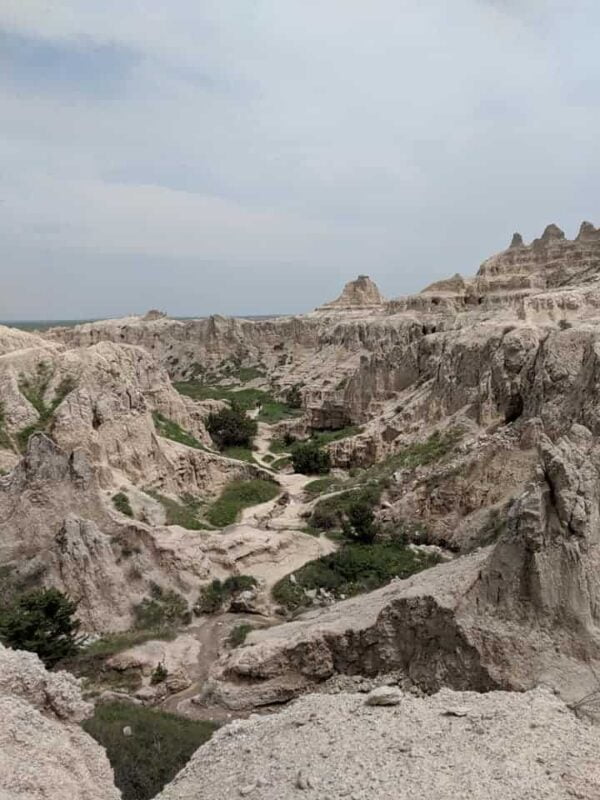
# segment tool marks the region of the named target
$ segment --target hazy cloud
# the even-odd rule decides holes
[[[458,271],[472,274],[481,259],[505,245],[515,228],[531,239],[551,220],[573,233],[583,217],[599,222],[598,204],[600,111],[597,102],[600,64],[595,33],[600,22],[598,3],[551,0],[433,0],[427,4],[411,0],[288,0],[170,0],[90,3],[85,0],[4,0],[0,8],[0,228],[3,289],[0,298],[0,318],[109,315],[157,304],[175,314],[250,313],[305,310],[336,293],[340,283],[360,271],[370,273],[390,295],[414,291],[434,279]],[[31,289],[44,285],[43,297]]]

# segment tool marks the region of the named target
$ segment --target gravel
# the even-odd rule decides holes
[[[304,696],[278,714],[234,722],[221,730],[193,756],[188,765],[160,796],[160,800],[233,800],[239,796],[255,800],[336,800],[341,797],[350,800],[548,800],[600,800],[600,732],[591,721],[577,718],[554,694],[541,688],[523,694],[499,692],[484,694],[443,691],[425,699],[399,692],[398,706],[370,705],[369,694],[315,694]]]

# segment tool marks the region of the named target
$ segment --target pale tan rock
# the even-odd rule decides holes
[[[48,673],[35,655],[7,649],[0,645],[0,787],[0,797],[4,800],[73,800],[117,800],[122,796],[114,785],[113,774],[104,750],[82,730],[78,723],[92,712],[92,706],[82,700],[78,681],[66,672]]]

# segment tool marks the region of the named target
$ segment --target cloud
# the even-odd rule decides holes
[[[288,286],[300,270],[308,282],[294,291],[294,304],[309,309],[356,271],[373,273],[390,295],[412,291],[445,274],[474,271],[481,259],[503,245],[516,227],[532,238],[551,219],[573,232],[581,218],[597,218],[599,112],[597,102],[599,59],[593,33],[600,22],[600,8],[589,0],[568,4],[558,0],[419,2],[415,0],[289,0],[228,0],[151,0],[95,4],[82,0],[4,0],[0,8],[2,39],[0,162],[0,236],[4,242],[3,271],[19,264],[25,278],[11,275],[11,307],[4,312],[22,316],[28,307],[32,260],[50,252],[56,292],[48,296],[48,315],[77,316],[100,263],[108,280],[131,269],[132,282],[145,258],[159,295],[158,263],[199,265],[208,280],[228,283],[229,311],[289,308]],[[186,313],[209,313],[209,294],[199,307],[184,308],[190,296],[185,285],[173,288],[172,303]],[[250,270],[261,289],[248,310],[248,289],[237,292],[239,269]],[[108,286],[95,291],[96,313],[113,313],[115,295]],[[134,308],[137,294],[130,288],[126,302]],[[77,272],[77,290],[64,291]]]

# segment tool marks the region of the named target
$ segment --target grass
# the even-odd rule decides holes
[[[243,645],[250,632],[254,629],[251,624],[243,622],[233,628],[228,637],[228,643],[231,648],[235,648]]]
[[[252,410],[260,406],[257,420],[272,424],[287,418],[301,415],[301,411],[275,399],[270,393],[260,389],[251,388],[233,389],[226,387],[194,381],[186,381],[173,384],[179,393],[196,400],[219,399],[236,405],[244,411]]]
[[[146,490],[146,493],[162,504],[165,511],[165,519],[166,525],[176,525],[191,530],[202,530],[210,528],[207,524],[200,519],[200,513],[204,505],[201,500],[190,495],[183,495],[178,502],[159,493],[153,490]]]
[[[348,426],[340,429],[329,431],[321,431],[314,433],[309,440],[323,446],[333,442],[354,436],[362,432],[363,428],[360,426]]]
[[[311,481],[304,487],[304,491],[311,496],[316,496],[335,489],[339,482],[334,478],[326,477]]]
[[[321,500],[314,506],[309,522],[312,527],[321,530],[331,530],[340,528],[347,513],[351,506],[358,502],[363,502],[373,508],[378,502],[382,492],[382,486],[374,484],[370,486],[360,487],[343,492]]]
[[[289,575],[279,581],[273,588],[272,595],[275,601],[289,610],[294,611],[311,604],[311,598],[307,596],[305,590],[324,589],[336,598],[349,597],[376,589],[386,584],[395,577],[406,578],[415,573],[434,565],[438,560],[436,556],[415,552],[397,541],[369,544],[346,543],[339,551],[306,564],[294,573],[295,583]]]
[[[231,446],[233,447],[228,447],[221,451],[221,455],[246,462],[255,463],[254,455],[252,450],[248,448],[239,446]]]
[[[150,584],[150,596],[143,599],[141,603],[134,607],[135,627],[140,630],[159,630],[163,629],[170,630],[179,625],[189,623],[191,619],[191,614],[188,608],[188,604],[183,596],[170,589],[164,589],[154,582]]]
[[[207,514],[207,521],[216,527],[222,528],[235,522],[242,509],[268,501],[279,495],[280,487],[276,483],[262,479],[233,481],[226,486],[221,495],[213,504]]]
[[[360,482],[385,479],[392,475],[397,469],[414,469],[419,466],[425,466],[440,460],[451,452],[461,437],[460,431],[450,430],[443,433],[435,432],[426,441],[414,443],[406,447],[397,453],[381,461],[362,471],[358,477]]]
[[[265,454],[262,459],[265,463],[270,464],[275,460],[275,457],[271,454]]]
[[[66,397],[75,387],[75,381],[68,377],[63,379],[57,388],[53,400],[49,406],[45,405],[44,397],[53,374],[51,366],[44,362],[37,365],[36,375],[32,378],[22,379],[19,384],[19,390],[31,404],[39,414],[38,420],[17,433],[16,438],[20,452],[25,452],[30,436],[37,432],[47,432],[56,410]]]
[[[140,706],[122,703],[97,704],[93,717],[83,723],[83,727],[106,751],[115,775],[115,783],[122,793],[123,800],[149,800],[157,795],[176,775],[200,746],[210,739],[216,728],[214,723],[194,720]],[[131,736],[124,736],[123,730],[125,726],[131,727]]]
[[[165,417],[158,412],[153,412],[153,418],[156,429],[159,435],[192,448],[204,450],[207,449],[196,438],[186,431],[177,423]]]
[[[12,449],[12,444],[9,436],[7,432],[5,426],[5,417],[3,404],[0,401],[0,449]]]
[[[271,463],[271,468],[274,470],[280,470],[285,468],[291,464],[291,458],[288,456],[284,456],[277,459]]]
[[[134,515],[130,503],[128,496],[124,492],[120,492],[112,496],[112,501],[114,506],[116,510],[125,515],[132,518]]]
[[[277,437],[271,440],[269,447],[270,452],[276,454],[285,453],[289,453],[291,447],[293,443],[290,444],[286,443],[284,439]]]

